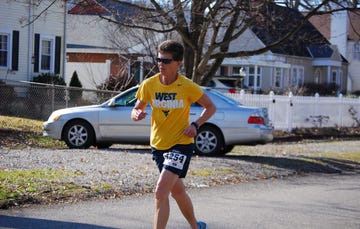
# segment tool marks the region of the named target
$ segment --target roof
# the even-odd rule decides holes
[[[75,5],[75,6],[68,11],[68,14],[91,15],[105,15],[109,14],[109,11],[101,5],[95,0],[83,0]]]
[[[75,6],[68,11],[69,14],[88,15],[96,15],[113,16],[117,21],[121,22],[125,22],[128,20],[132,20],[136,16],[143,15],[138,13],[138,10],[134,7],[114,1],[110,0],[83,0],[75,5]]]
[[[323,45],[312,45],[308,46],[308,50],[310,54],[313,58],[331,58],[332,54],[333,56],[334,51],[329,45],[325,44]]]
[[[315,15],[311,17],[310,17],[309,21],[329,40],[330,40],[331,36],[331,15],[329,14],[326,14],[322,15]],[[349,40],[353,40],[355,41],[360,40],[360,32],[359,34],[360,28],[360,10],[356,10],[358,11],[348,11],[348,19],[349,23],[348,28],[348,38]]]
[[[313,16],[309,18],[309,21],[324,35],[322,36],[326,37],[329,41],[331,37],[331,15],[329,14],[325,14],[321,15],[313,15]]]
[[[314,45],[311,49],[314,53],[318,53],[322,50],[316,51],[314,50],[318,47],[322,47],[322,45],[330,45],[328,41],[300,12],[295,9],[291,9],[270,3],[264,5],[260,12],[261,16],[251,29],[266,46],[270,45],[282,39],[287,34],[294,30],[299,24],[299,22],[304,21],[303,26],[297,31],[279,45],[271,49],[273,53],[296,56],[311,57],[308,47]]]
[[[348,39],[351,40],[360,40],[360,10],[355,11],[357,12],[348,12],[349,14],[350,27],[349,30],[349,35]]]
[[[76,49],[74,48],[81,49],[100,49],[98,48],[103,49],[109,49],[108,47],[104,47],[96,46],[89,45],[75,44],[69,44],[69,42],[66,46],[71,49],[71,48]]]

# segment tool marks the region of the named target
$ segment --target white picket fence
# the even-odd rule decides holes
[[[244,105],[253,106],[268,107],[269,117],[275,129],[280,130],[286,130],[290,131],[295,128],[324,127],[351,127],[360,126],[360,98],[348,98],[341,95],[337,97],[304,96],[293,96],[291,93],[289,96],[275,95],[271,93],[267,95],[261,94],[246,94],[241,92],[239,93],[226,93],[226,95],[238,101]]]

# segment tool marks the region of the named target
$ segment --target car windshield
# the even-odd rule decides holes
[[[137,90],[137,88],[128,91],[123,94],[120,97],[116,98],[115,102],[116,106],[134,106],[136,101],[136,97],[135,97]]]
[[[134,106],[136,102],[136,98],[135,97],[137,89],[138,88],[132,88],[134,89],[130,89],[126,91],[125,91],[116,97],[115,98],[115,106]],[[105,104],[109,104],[110,100],[104,103]]]

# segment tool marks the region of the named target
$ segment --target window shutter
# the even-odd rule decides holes
[[[39,51],[40,45],[40,34],[35,34],[34,53],[35,60],[34,65],[34,72],[39,72],[39,53],[40,49]]]
[[[12,65],[11,69],[14,70],[18,70],[19,60],[19,31],[13,31],[12,38]]]
[[[55,74],[60,74],[61,58],[61,38],[60,36],[56,36],[55,43],[55,69],[54,67]]]

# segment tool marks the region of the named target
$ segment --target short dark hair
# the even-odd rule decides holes
[[[183,57],[184,49],[182,44],[176,41],[172,40],[167,40],[163,42],[159,45],[158,52],[163,53],[171,53],[174,61],[182,61],[183,59]]]

